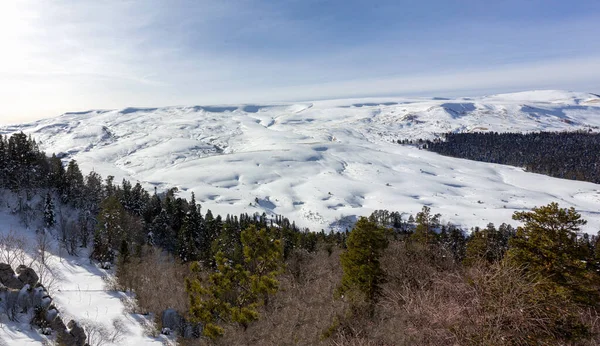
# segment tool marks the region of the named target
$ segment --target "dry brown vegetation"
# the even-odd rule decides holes
[[[596,311],[581,309],[558,296],[551,296],[539,287],[544,284],[523,270],[503,263],[491,264],[481,263],[465,268],[442,251],[412,243],[393,241],[385,252],[381,262],[387,274],[387,279],[373,316],[364,312],[356,301],[350,303],[348,298],[334,299],[334,293],[341,280],[342,273],[339,258],[342,249],[334,248],[331,253],[324,248],[312,253],[300,251],[293,253],[287,261],[285,273],[280,276],[281,290],[261,310],[260,319],[245,329],[232,325],[225,326],[225,336],[215,341],[204,339],[181,340],[180,345],[334,345],[338,346],[423,345],[600,345],[598,335],[587,341],[573,342],[562,342],[556,338],[566,326],[582,321],[591,326],[593,334],[600,332],[600,320]],[[141,310],[157,312],[170,307],[183,311],[187,308],[187,296],[181,283],[187,272],[187,267],[171,260],[165,261],[165,255],[154,250],[149,252],[128,276],[132,286],[144,288],[136,290]]]
[[[136,302],[132,312],[144,314],[153,312],[157,317],[166,309],[171,308],[183,313],[187,312],[189,307],[187,294],[185,290],[184,281],[189,272],[188,266],[181,263],[165,252],[153,247],[143,247],[141,258],[135,257],[127,264],[119,264],[118,273],[118,288],[124,291],[131,290],[135,292]]]
[[[550,296],[538,288],[545,283],[536,280],[522,269],[500,263],[492,265],[481,263],[465,268],[440,251],[412,243],[392,242],[381,260],[389,278],[383,287],[383,294],[372,317],[342,299],[336,300],[332,297],[342,275],[339,263],[339,249],[329,256],[325,250],[312,254],[297,253],[289,260],[286,273],[281,276],[282,288],[276,295],[270,306],[263,309],[260,320],[246,329],[228,327],[224,337],[215,343],[219,345],[337,345],[357,346],[394,345],[549,345],[553,344],[590,345],[600,344],[599,338],[575,343],[561,342],[555,338],[561,331],[561,325],[572,323],[566,316],[572,316],[592,326],[592,332],[600,332],[597,311],[580,309],[557,296]],[[194,344],[207,342],[196,340]]]
[[[314,253],[298,252],[294,253],[288,261],[286,272],[280,276],[280,290],[261,312],[261,318],[245,331],[241,328],[230,326],[226,328],[225,336],[216,342],[220,345],[308,345],[329,344],[328,340],[321,340],[323,332],[334,322],[337,316],[343,316],[348,307],[343,301],[334,299],[334,292],[341,279],[342,273],[339,263],[340,250],[336,249],[330,254],[324,249]]]

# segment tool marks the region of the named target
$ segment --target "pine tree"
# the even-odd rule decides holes
[[[61,195],[66,191],[65,175],[66,173],[64,167],[60,158],[53,154],[49,161],[48,183],[52,187]]]
[[[518,227],[516,235],[510,241],[510,248],[506,257],[515,264],[524,266],[530,271],[535,273],[541,278],[551,283],[550,289],[581,303],[592,304],[597,304],[598,294],[598,274],[587,270],[586,262],[587,256],[578,243],[578,237],[580,226],[585,225],[586,221],[572,207],[568,209],[559,208],[558,203],[552,203],[546,206],[536,207],[530,212],[516,212],[512,215],[514,220],[524,222],[523,226]]]
[[[190,303],[190,314],[193,321],[204,323],[204,335],[214,339],[222,335],[224,330],[220,323],[236,323],[245,328],[259,317],[258,306],[268,303],[268,297],[277,292],[279,285],[277,278],[283,265],[281,240],[276,238],[273,231],[265,228],[258,230],[253,225],[241,232],[244,258],[242,263],[235,264],[227,258],[223,252],[218,252],[216,256],[217,270],[209,276],[208,284],[202,284],[199,278],[201,267],[198,262],[193,263],[191,267],[195,276],[186,279],[186,289],[189,295]]]
[[[439,226],[439,222],[440,214],[431,215],[431,209],[427,206],[423,206],[422,211],[417,214],[416,221],[416,226],[415,231],[411,238],[413,240],[423,244],[429,244],[435,242],[435,229]]]
[[[44,224],[46,228],[52,228],[55,224],[56,220],[55,217],[54,204],[52,200],[52,197],[50,193],[47,193],[45,200],[44,207]]]
[[[368,302],[372,303],[375,302],[381,291],[381,284],[383,283],[385,276],[380,264],[379,260],[388,243],[386,236],[386,231],[375,223],[368,220],[367,218],[361,217],[349,235],[347,242],[347,250],[341,254],[341,263],[343,271],[342,283],[338,289],[338,294],[344,294],[355,290],[363,294]]]
[[[78,165],[75,160],[71,160],[68,165],[65,175],[65,187],[66,185],[65,193],[63,196],[63,203],[69,203],[74,206],[79,207],[81,206],[83,201],[84,185],[84,179]]]
[[[178,240],[178,254],[181,260],[185,263],[199,260],[201,256],[200,252],[198,248],[199,236],[202,226],[202,220],[196,206],[195,197],[193,193],[188,212],[184,219],[184,221],[179,233]]]
[[[126,233],[125,225],[126,221],[125,216],[125,210],[115,195],[107,197],[101,204],[98,218],[98,222],[94,238],[94,248],[92,257],[102,262],[113,262],[116,248],[121,245],[121,241],[125,239]]]

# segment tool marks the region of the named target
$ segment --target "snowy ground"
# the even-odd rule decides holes
[[[564,206],[574,206],[589,222],[585,230],[593,234],[600,229],[600,185],[557,179],[524,172],[517,168],[450,158],[393,143],[398,138],[433,138],[438,133],[450,131],[519,131],[597,129],[600,125],[600,97],[590,94],[555,91],[533,91],[475,98],[445,99],[401,99],[397,98],[323,101],[280,105],[203,106],[148,109],[129,108],[120,110],[73,113],[28,124],[0,127],[0,132],[24,131],[33,135],[47,152],[63,153],[79,162],[84,171],[95,170],[105,176],[110,175],[142,182],[148,188],[178,186],[185,196],[194,191],[203,208],[219,213],[262,212],[281,214],[312,230],[346,228],[346,222],[380,208],[415,213],[425,204],[443,215],[444,220],[469,227],[510,221],[512,212],[555,201]]]
[[[104,338],[103,345],[163,345],[169,343],[169,339],[163,336],[152,338],[145,335],[143,325],[146,319],[142,316],[133,314],[126,310],[122,300],[126,296],[121,292],[112,291],[104,279],[112,274],[91,263],[87,252],[83,248],[78,256],[71,256],[60,250],[56,240],[51,240],[47,262],[47,267],[50,271],[48,278],[44,282],[65,324],[72,319],[85,326],[89,335],[90,325],[95,332],[90,340],[92,345],[99,345]],[[36,256],[36,234],[34,230],[39,227],[40,220],[34,220],[30,229],[25,228],[18,217],[9,212],[8,204],[14,206],[15,202],[5,196],[11,193],[0,191],[1,198],[0,215],[0,236],[11,232],[15,235],[24,239],[26,243],[25,250],[29,258]],[[23,316],[22,323],[12,322],[0,311],[0,345],[46,345],[48,339],[30,326],[27,319]],[[105,337],[100,338],[100,329],[105,329]],[[33,268],[40,274],[39,267],[34,263]]]

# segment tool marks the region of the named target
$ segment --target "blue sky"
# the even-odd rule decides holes
[[[412,1],[226,0],[220,1],[158,0],[20,0],[0,3],[0,105],[0,123],[30,120],[78,110],[147,106],[268,102],[350,97],[402,95],[437,96],[467,96],[532,89],[563,89],[600,93],[600,1],[480,1]]]

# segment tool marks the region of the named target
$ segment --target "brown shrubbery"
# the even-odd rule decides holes
[[[465,268],[435,246],[427,246],[410,242],[393,241],[382,257],[382,265],[387,274],[387,282],[382,285],[383,291],[373,317],[343,299],[334,300],[333,295],[342,277],[339,256],[341,250],[337,249],[329,256],[325,249],[312,254],[296,253],[288,260],[286,273],[280,276],[281,288],[268,306],[262,309],[260,319],[245,330],[232,326],[227,327],[224,337],[216,341],[216,345],[346,345],[350,346],[401,345],[592,345],[600,343],[597,335],[586,341],[566,341],[567,333],[577,332],[579,323],[590,325],[592,334],[600,332],[598,314],[593,310],[580,308],[558,296],[553,296],[540,289],[544,284],[520,268],[501,262],[492,265],[482,262]],[[194,344],[207,342],[195,340]]]
[[[189,272],[188,266],[181,263],[172,256],[157,248],[149,247],[143,247],[141,257],[132,256],[127,263],[119,263],[117,273],[119,289],[125,291],[131,290],[135,293],[136,303],[133,312],[142,314],[153,313],[158,317],[165,309],[172,308],[184,314],[189,310],[188,296],[183,283]]]
[[[203,339],[182,340],[181,345],[337,345],[360,346],[393,345],[600,345],[600,321],[597,311],[590,307],[584,308],[545,288],[546,283],[524,269],[502,261],[491,264],[483,260],[466,267],[436,245],[403,240],[390,242],[381,259],[382,268],[386,274],[386,280],[381,286],[381,295],[373,311],[362,308],[356,294],[348,294],[338,299],[333,298],[342,278],[340,255],[343,250],[336,247],[330,252],[324,247],[312,253],[301,251],[292,252],[287,261],[285,272],[279,276],[280,289],[270,300],[268,305],[261,307],[259,320],[250,324],[247,329],[232,324],[225,326],[224,336],[214,341]],[[187,311],[187,296],[181,283],[189,270],[157,250],[147,249],[142,261],[130,264],[126,273],[121,275],[122,286],[135,288],[141,312],[148,311],[158,312],[168,308],[174,308],[181,312]]]
[[[339,317],[345,315],[347,306],[343,301],[334,299],[334,292],[341,281],[342,273],[339,260],[341,249],[334,249],[330,256],[326,248],[311,254],[303,251],[293,253],[287,262],[286,272],[279,277],[280,283],[280,290],[272,299],[267,306],[262,308],[260,319],[249,326],[246,331],[239,327],[230,326],[226,329],[224,337],[215,342],[219,345],[329,345],[329,340],[323,340],[323,334]]]

